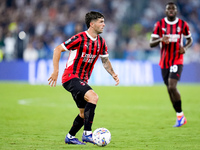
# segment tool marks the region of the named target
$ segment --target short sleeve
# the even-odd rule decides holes
[[[107,45],[104,39],[103,42],[102,48],[100,52],[100,57],[108,57],[109,56],[108,51]]]
[[[184,22],[183,34],[185,38],[191,37],[191,34],[188,23],[186,22]]]
[[[79,37],[78,36],[74,36],[72,37],[66,41],[61,44],[65,50],[74,50],[78,48],[80,41]]]
[[[152,31],[151,37],[159,38],[160,36],[160,22],[159,21],[155,23],[154,26],[153,33]]]

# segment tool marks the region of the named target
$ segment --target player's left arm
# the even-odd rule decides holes
[[[116,83],[115,85],[117,86],[119,84],[119,80],[118,76],[114,71],[110,61],[108,57],[101,57],[101,61],[102,61],[104,67],[108,73],[112,76]]]
[[[188,41],[186,41],[186,45],[182,47],[181,45],[179,52],[179,53],[184,54],[192,44],[193,42],[193,40],[191,36],[185,39]]]
[[[184,22],[183,33],[183,34],[187,41],[186,42],[185,46],[181,46],[179,52],[179,53],[184,54],[192,44],[193,42],[193,41],[189,27],[188,23],[186,22]]]

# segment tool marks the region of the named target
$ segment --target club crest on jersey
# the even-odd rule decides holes
[[[100,49],[100,46],[98,44],[97,51],[98,53]]]
[[[177,32],[180,32],[180,27],[177,27]]]
[[[83,86],[85,86],[85,83],[82,81],[80,81],[80,84]]]

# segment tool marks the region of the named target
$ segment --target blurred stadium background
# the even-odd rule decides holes
[[[121,85],[150,85],[162,82],[160,71],[158,66],[159,58],[159,47],[152,49],[149,46],[149,40],[155,22],[165,16],[165,6],[168,1],[162,0],[153,0],[149,1],[143,0],[58,0],[54,1],[48,0],[1,0],[0,5],[0,81],[24,81],[33,84],[47,84],[47,80],[52,70],[52,61],[53,49],[76,33],[86,29],[84,22],[85,13],[92,10],[100,11],[104,14],[106,26],[104,32],[101,36],[104,37],[107,42],[111,61],[121,80]],[[189,83],[200,83],[200,0],[174,0],[178,7],[178,17],[188,22],[191,30],[194,42],[192,46],[185,55],[185,65],[181,81]],[[96,85],[109,85],[113,82],[109,75],[105,74],[100,62],[98,62],[95,68],[90,83]],[[62,55],[60,76],[62,73],[68,56],[67,52]]]

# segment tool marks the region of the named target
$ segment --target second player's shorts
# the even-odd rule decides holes
[[[78,78],[73,78],[68,81],[64,83],[63,82],[63,87],[72,94],[72,96],[74,100],[75,101],[78,108],[85,108],[85,106],[87,103],[87,102],[84,98],[85,93],[90,90],[92,89],[87,83]]]
[[[161,69],[162,73],[162,77],[165,84],[168,85],[168,79],[170,78],[178,80],[180,80],[181,74],[183,69],[183,65],[174,65],[169,68],[165,69]]]

